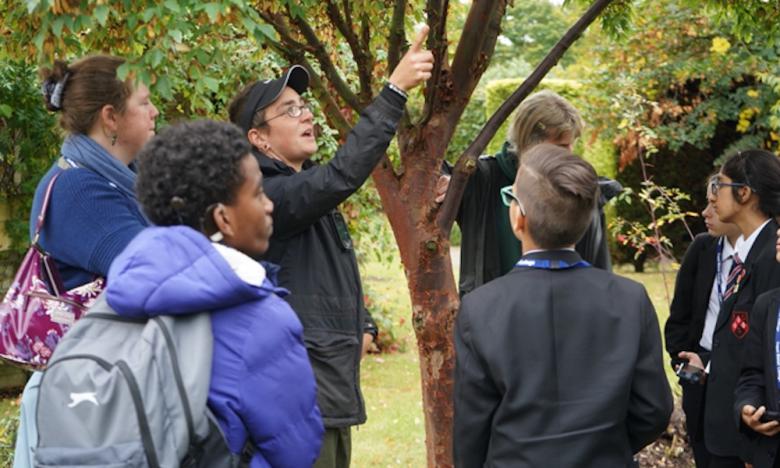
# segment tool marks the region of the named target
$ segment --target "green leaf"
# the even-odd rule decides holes
[[[46,34],[46,30],[45,28],[41,28],[38,33],[33,40],[34,44],[38,50],[42,49]]]
[[[256,22],[252,19],[247,17],[243,17],[242,20],[242,24],[248,33],[253,34],[255,33],[255,29],[259,26],[257,22]]]
[[[203,82],[206,87],[211,91],[213,92],[217,92],[219,88],[219,83],[216,79],[206,76],[203,77]]]
[[[164,99],[169,100],[173,98],[172,85],[168,75],[164,74],[159,76],[157,81],[155,85],[156,92]]]
[[[13,112],[13,111],[12,107],[6,104],[0,104],[0,114],[1,116],[6,118],[10,118]]]
[[[146,69],[142,69],[138,74],[138,79],[143,83],[148,86],[151,84],[152,80],[150,72]]]
[[[130,66],[129,62],[123,62],[117,69],[117,75],[118,79],[124,81],[127,77],[129,74],[130,70]]]
[[[255,33],[255,37],[260,40],[264,38],[274,39],[276,36],[276,32],[272,26],[268,24],[258,24]],[[263,37],[258,37],[258,33],[260,33]]]
[[[152,67],[155,68],[159,66],[162,61],[165,57],[165,54],[159,49],[154,49],[149,52],[149,61]]]
[[[27,10],[28,14],[32,14],[35,9],[37,9],[40,4],[40,0],[27,0]]]
[[[194,51],[194,55],[197,61],[201,64],[206,65],[210,63],[210,57],[208,53],[204,50],[202,49],[197,49]]]
[[[203,6],[211,22],[213,23],[217,21],[217,18],[222,8],[220,4],[216,3],[207,3]]]
[[[108,18],[109,12],[109,7],[106,5],[99,5],[95,7],[95,8],[93,13],[98,22],[101,26],[105,26]]]
[[[157,13],[156,8],[150,8],[145,10],[144,10],[141,15],[143,22],[148,22],[155,17],[156,13]]]
[[[57,37],[61,37],[61,36],[65,21],[65,17],[61,16],[59,17],[58,17],[52,22],[52,26],[51,26],[53,34]]]
[[[164,2],[164,6],[170,10],[175,13],[179,13],[181,12],[181,8],[179,4],[174,0],[167,0]]]
[[[169,30],[168,34],[174,41],[178,43],[182,42],[182,36],[183,38],[181,31],[174,29],[170,30]]]

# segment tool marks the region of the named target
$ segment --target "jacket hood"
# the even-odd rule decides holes
[[[273,293],[283,292],[266,279],[260,287],[250,285],[239,278],[228,263],[203,234],[185,226],[151,227],[141,232],[112,263],[109,271],[106,291],[108,304],[122,316],[144,317],[160,315],[180,315],[220,309],[263,298]]]

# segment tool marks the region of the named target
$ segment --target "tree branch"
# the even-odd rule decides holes
[[[401,58],[401,45],[405,42],[404,19],[407,2],[406,0],[396,0],[394,4],[393,12],[390,29],[390,34],[388,40],[388,74],[394,70]]]
[[[266,23],[270,24],[279,35],[283,43],[291,50],[306,50],[308,47],[304,44],[294,39],[281,16],[276,14],[261,10],[257,10],[258,14]]]
[[[318,75],[314,71],[310,63],[306,58],[302,58],[298,62],[304,65],[309,72],[312,92],[317,100],[321,103],[323,111],[329,124],[337,130],[340,140],[344,141],[351,130],[354,123],[347,120],[342,113],[340,107]]]
[[[291,19],[298,28],[306,41],[311,47],[310,51],[314,55],[321,67],[322,71],[344,101],[355,110],[360,112],[363,107],[358,98],[341,77],[335,65],[331,59],[325,47],[319,39],[312,28],[303,17],[297,17]]]
[[[506,5],[506,0],[481,0],[473,2],[463,28],[463,32],[454,55],[451,68],[454,95],[471,95],[467,91],[470,86],[470,81],[474,81],[473,68],[481,60],[480,53],[487,38],[489,29],[493,23],[491,19],[496,9]],[[497,37],[499,31],[490,31]]]
[[[460,157],[454,168],[447,195],[437,214],[437,222],[444,233],[449,233],[458,210],[468,178],[476,167],[476,160],[492,138],[500,126],[512,112],[532,91],[575,41],[613,0],[595,0],[579,20],[563,36],[531,74],[498,109],[485,124],[479,134]]]
[[[327,0],[326,8],[327,16],[345,38],[351,50],[358,69],[358,74],[360,85],[360,95],[359,100],[362,106],[367,106],[373,96],[372,83],[373,58],[369,51],[369,43],[361,44],[360,40],[354,31],[351,19],[351,13],[348,0],[344,0],[344,4],[346,20],[342,16],[334,0]]]
[[[343,115],[338,104],[317,74],[315,74],[312,66],[301,49],[291,49],[276,41],[267,38],[268,44],[291,63],[295,63],[303,65],[309,73],[311,85],[310,90],[320,104],[321,103],[322,109],[326,116],[328,123],[338,131],[339,137],[343,140],[351,129],[352,125]]]
[[[358,67],[358,71],[361,83],[361,98],[367,105],[373,97],[373,75],[375,64],[375,60],[373,54],[371,54],[371,35],[370,22],[368,16],[364,13],[361,19],[361,29],[362,45],[358,50],[362,53],[355,57]]]
[[[437,103],[437,98],[439,95],[439,86],[443,85],[441,78],[442,72],[448,65],[448,43],[447,38],[446,23],[449,1],[447,0],[428,0],[426,4],[427,21],[431,32],[428,37],[428,47],[434,56],[434,67],[432,71],[431,77],[428,81],[425,92],[425,102],[421,122],[423,124],[427,123],[431,117]]]

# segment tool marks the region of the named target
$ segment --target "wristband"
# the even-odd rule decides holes
[[[397,86],[392,83],[393,82],[387,81],[387,85],[391,90],[395,92],[401,96],[405,99],[408,99],[408,95],[404,90]]]

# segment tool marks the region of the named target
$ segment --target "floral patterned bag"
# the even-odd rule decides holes
[[[93,302],[105,286],[102,278],[65,292],[54,260],[38,244],[39,234],[43,225],[53,186],[59,174],[56,174],[49,182],[38,219],[32,244],[15,276],[14,280],[0,306],[0,357],[14,365],[34,370],[43,370],[49,358],[60,339]]]

